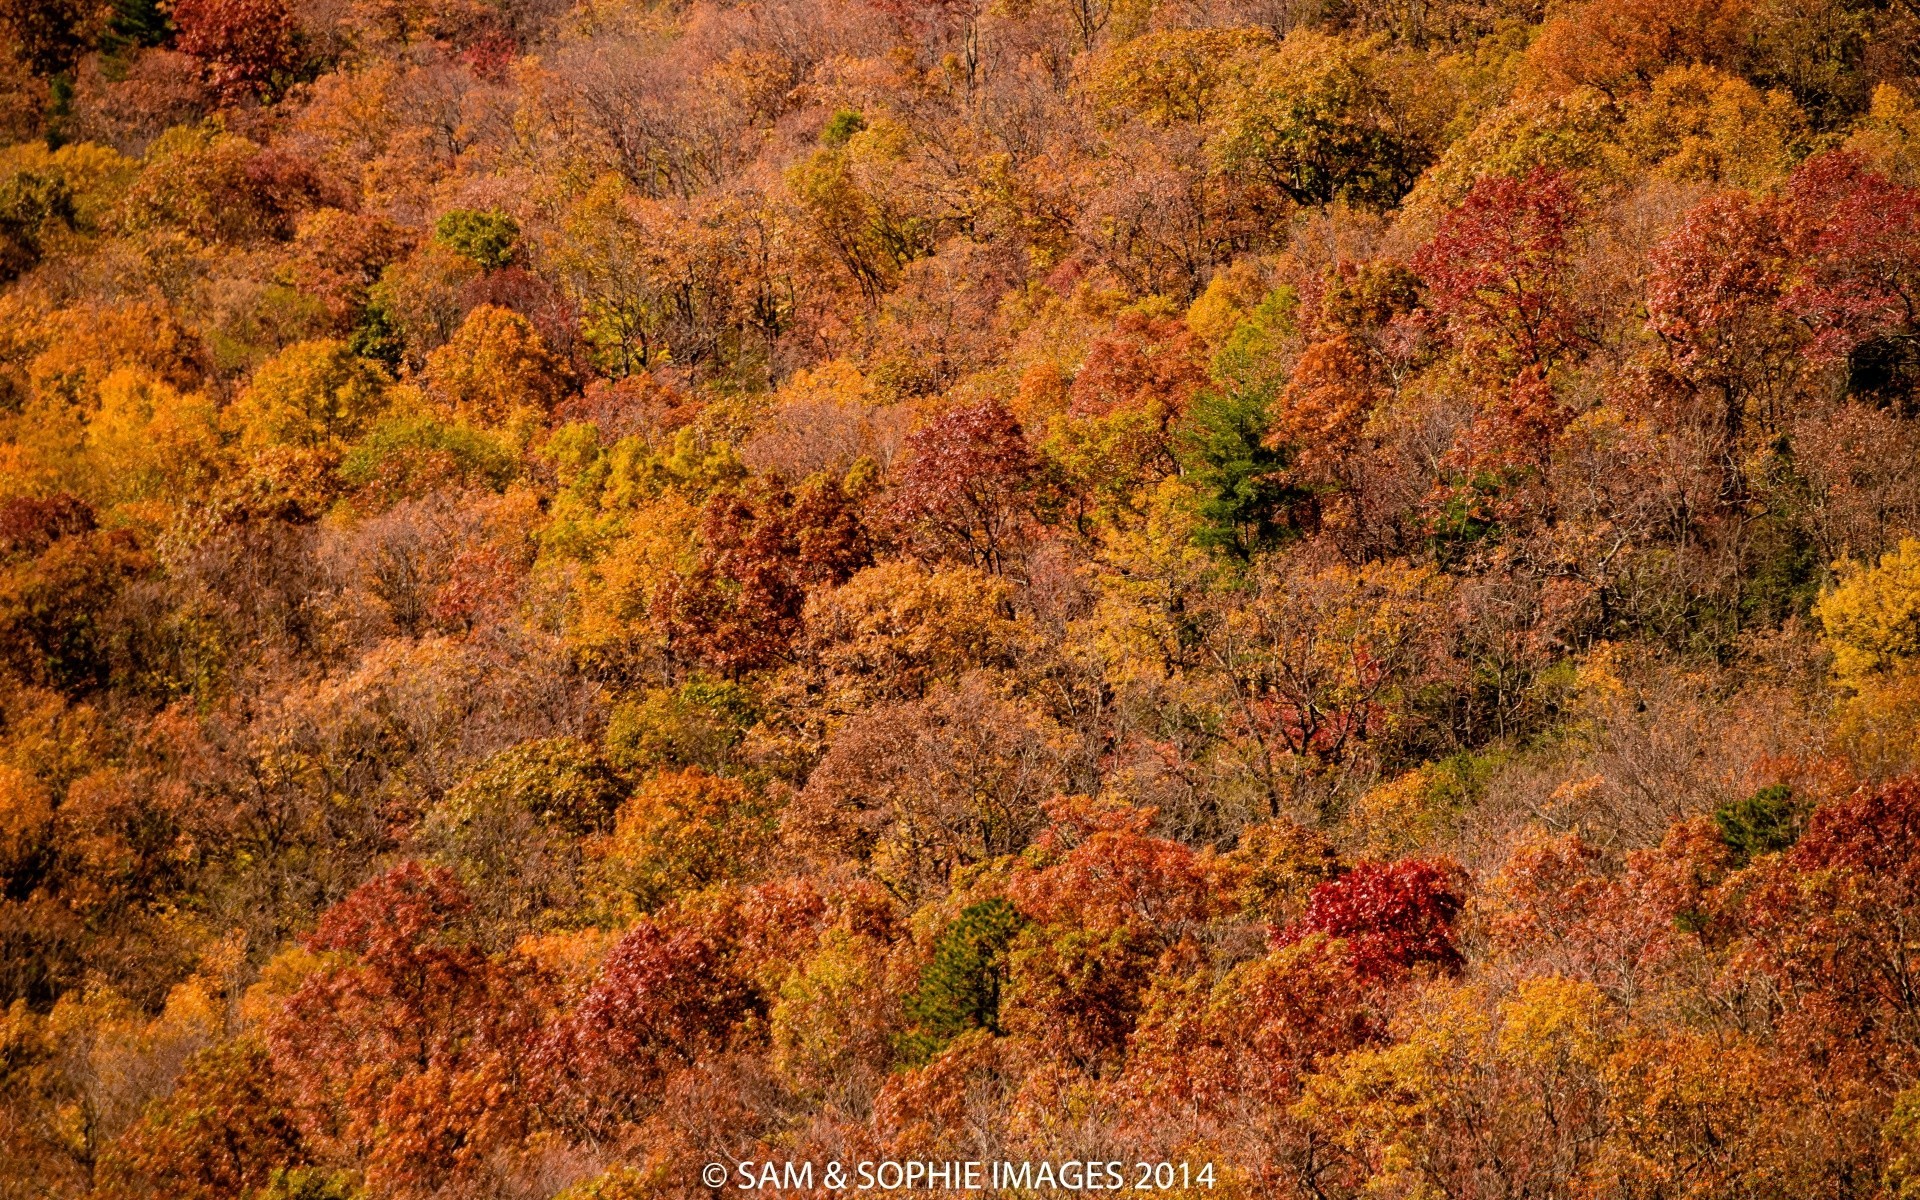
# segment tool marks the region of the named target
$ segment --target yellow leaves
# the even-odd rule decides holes
[[[1563,1071],[1571,1069],[1597,1070],[1606,1059],[1612,1041],[1610,1003],[1596,986],[1555,975],[1521,982],[1514,997],[1499,1006],[1500,1027],[1495,1043],[1497,1052],[1509,1062]]]
[[[1841,582],[1817,601],[1814,612],[1821,621],[1834,657],[1835,674],[1841,682],[1855,686],[1875,676],[1884,676],[1909,665],[1920,652],[1920,541],[1903,538],[1898,547],[1885,555],[1872,568],[1854,564],[1843,566]]]
[[[663,648],[649,617],[655,592],[669,576],[686,566],[700,510],[694,500],[672,489],[634,510],[626,526],[631,530],[577,577],[573,616],[565,635],[570,646],[604,669],[620,672],[635,670]]]
[[[110,989],[98,986],[64,996],[37,1022],[16,1008],[6,1024],[23,1018],[37,1027],[27,1031],[45,1048],[57,1075],[42,1076],[37,1086],[66,1100],[60,1111],[70,1154],[89,1158],[100,1142],[134,1120],[148,1101],[166,1093],[191,1055],[222,1037],[226,1027],[224,1002],[217,988],[198,975],[170,989],[161,1013],[149,1019],[141,1009]]]
[[[343,342],[318,339],[289,346],[258,369],[238,404],[244,439],[251,447],[280,446],[307,448],[340,447],[366,430],[385,404],[385,380],[377,368],[352,353]]]
[[[1186,326],[1212,349],[1217,350],[1267,295],[1270,289],[1259,264],[1243,257],[1215,274],[1204,291],[1189,308],[1185,317]]]
[[[1873,91],[1869,113],[1857,121],[1844,146],[1848,150],[1865,155],[1878,168],[1897,181],[1910,185],[1920,178],[1920,106],[1908,93],[1892,83],[1880,83]]]
[[[288,946],[275,955],[262,967],[258,979],[243,993],[238,1006],[238,1013],[243,1024],[252,1027],[263,1026],[280,1013],[286,1001],[301,989],[308,979],[329,966],[329,956],[316,953],[296,943]]]
[[[1383,1196],[1451,1196],[1483,1171],[1527,1194],[1564,1195],[1586,1177],[1604,1121],[1599,1074],[1614,1044],[1614,1017],[1610,1005],[1592,985],[1559,977],[1525,979],[1503,1000],[1484,985],[1433,984],[1415,1003],[1411,1022],[1397,1044],[1340,1055],[1309,1080],[1296,1112],[1366,1163],[1370,1188]]]
[[[1246,74],[1275,41],[1263,29],[1243,28],[1235,29],[1161,29],[1117,44],[1097,55],[1085,73],[1084,90],[1097,107],[1112,117],[1131,114],[1154,124],[1203,124],[1212,116],[1231,82]]]
[[[1399,683],[1395,669],[1408,664],[1420,640],[1434,629],[1452,587],[1446,576],[1431,566],[1389,560],[1355,568],[1339,563],[1321,566],[1303,563],[1266,574],[1249,603],[1233,605],[1225,615],[1229,654],[1238,672],[1263,673],[1305,708],[1325,711],[1365,697],[1379,697]]]
[[[820,948],[783,982],[770,1018],[771,1064],[790,1087],[807,1094],[839,1098],[862,1093],[877,1085],[891,1056],[890,1028],[898,1019],[899,991],[889,983],[885,966],[868,942],[835,929],[824,936]]]
[[[72,199],[75,222],[82,230],[97,228],[106,218],[137,174],[139,164],[111,148],[89,142],[73,143],[49,150],[44,141],[34,140],[6,147],[0,154],[0,178],[22,172],[60,181]]]
[[[1330,35],[1305,26],[1297,28],[1230,88],[1207,146],[1213,158],[1225,171],[1272,189],[1276,195],[1302,205],[1322,205],[1335,200],[1382,210],[1394,206],[1430,161],[1453,105],[1451,79],[1422,57],[1392,49],[1383,37],[1359,38]]]
[[[121,368],[101,382],[99,407],[87,425],[85,438],[95,495],[109,503],[158,505],[162,510],[207,495],[217,482],[222,464],[222,447],[216,407],[201,393],[184,393],[133,368]]]
[[[1334,849],[1323,836],[1285,818],[1243,829],[1237,847],[1223,860],[1223,880],[1232,884],[1236,900],[1245,916],[1276,926],[1282,926],[1299,914],[1314,889],[1334,877],[1340,865]]]
[[[1441,768],[1429,763],[1371,788],[1350,805],[1345,821],[1363,850],[1371,856],[1392,858],[1432,844],[1446,831],[1455,810],[1448,803]]]
[[[1906,1089],[1896,1098],[1893,1108],[1882,1129],[1882,1138],[1889,1151],[1884,1178],[1894,1200],[1913,1200],[1920,1195],[1920,1085]]]
[[[1784,91],[1762,93],[1745,80],[1697,63],[1669,69],[1655,79],[1647,96],[1629,107],[1620,141],[1640,160],[1660,174],[1679,181],[1722,182],[1749,188],[1762,186],[1787,173],[1804,149],[1806,140],[1805,117]]]
[[[1901,770],[1914,761],[1913,731],[1920,728],[1920,572],[1920,541],[1904,539],[1874,566],[1848,562],[1839,566],[1840,582],[1817,601],[1813,611],[1821,623],[1833,658],[1835,681],[1851,693],[1840,704],[1836,734],[1854,762],[1870,776]]]
[[[1536,167],[1579,173],[1587,185],[1604,185],[1623,179],[1631,169],[1628,157],[1616,143],[1617,109],[1605,95],[1592,88],[1580,88],[1564,95],[1521,97],[1485,115],[1474,128],[1453,142],[1407,196],[1402,212],[1416,220],[1430,220],[1461,201],[1477,179],[1489,175],[1523,176]]]
[[[1195,656],[1192,616],[1185,611],[1187,595],[1203,588],[1216,569],[1212,558],[1192,537],[1197,522],[1193,490],[1179,477],[1160,480],[1145,498],[1146,520],[1139,528],[1115,530],[1103,555],[1111,567],[1098,578],[1098,597],[1093,614],[1078,626],[1102,661],[1106,680],[1116,686],[1160,683],[1175,679]]]

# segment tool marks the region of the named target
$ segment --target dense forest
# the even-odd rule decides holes
[[[705,1166],[927,1160],[1125,1163],[1125,1190],[1252,1200],[1829,1200],[1920,1195],[1920,7],[1885,0],[0,0],[0,1200],[635,1200],[840,1191],[710,1180]],[[953,1194],[1096,1194],[1088,1176]]]

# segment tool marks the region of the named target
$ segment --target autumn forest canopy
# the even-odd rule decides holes
[[[1193,1200],[1909,1200],[1920,1195],[1920,119],[1920,8],[1870,0],[0,0],[0,1200],[694,1200],[706,1163],[927,1159],[1126,1162],[1212,1164]]]

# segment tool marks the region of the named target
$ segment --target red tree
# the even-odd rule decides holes
[[[537,977],[527,965],[513,958],[494,960],[453,933],[471,903],[449,872],[409,861],[361,887],[328,911],[306,943],[312,950],[341,954],[344,959],[311,975],[268,1026],[268,1041],[275,1063],[308,1105],[308,1128],[316,1136],[331,1135],[346,1156],[365,1162],[370,1184],[406,1195],[433,1191],[471,1171],[525,1128],[523,1064],[537,1024]]]
[[[1436,235],[1416,253],[1412,265],[1428,288],[1427,302],[1465,352],[1474,370],[1508,380],[1526,369],[1545,371],[1574,345],[1579,319],[1569,278],[1572,237],[1584,210],[1566,175],[1538,168],[1525,177],[1489,176],[1476,183],[1461,205],[1441,219]]]
[[[1433,862],[1408,858],[1391,864],[1364,860],[1355,864],[1347,873],[1314,889],[1304,913],[1277,936],[1280,944],[1292,944],[1316,932],[1346,940],[1353,965],[1364,977],[1388,981],[1420,963],[1432,963],[1447,971],[1458,971],[1465,963],[1454,941],[1452,926],[1464,903],[1452,868]]]
[[[740,1023],[766,1010],[763,998],[735,966],[726,948],[700,928],[687,925],[666,926],[644,918],[607,953],[599,978],[571,1014],[550,1032],[536,1056],[559,1114],[586,1127],[601,1129],[638,1117],[659,1100],[667,1079],[676,1071],[716,1057],[729,1048]]]
[[[1873,1071],[1892,1071],[1909,1080],[1920,1065],[1920,959],[1911,931],[1920,923],[1920,780],[1907,778],[1821,806],[1813,813],[1808,829],[1782,861],[1761,868],[1763,883],[1752,890],[1747,910],[1749,955],[1765,967],[1797,1001],[1787,1018],[1815,1042],[1839,1042],[1833,1052],[1860,1054]]]
[[[999,574],[1010,565],[1024,522],[1029,518],[1040,470],[1039,460],[1027,443],[1017,419],[999,401],[990,399],[977,404],[955,407],[940,415],[908,439],[906,459],[897,472],[890,512],[925,553],[962,560]]]
[[[1915,329],[1920,301],[1920,189],[1898,184],[1867,168],[1863,159],[1851,153],[1833,152],[1809,159],[1790,176],[1785,196],[1793,246],[1806,266],[1785,299],[1785,310],[1805,320],[1815,332],[1814,349],[1823,356],[1842,360],[1868,340],[1909,333]]]
[[[1730,192],[1702,202],[1689,213],[1681,228],[1657,248],[1651,257],[1647,296],[1649,319],[1683,378],[1711,396],[1729,488],[1737,486],[1741,447],[1751,409],[1758,407],[1760,419],[1771,425],[1798,374],[1804,335],[1778,308],[1793,264],[1779,204]]]
[[[175,48],[204,61],[211,85],[227,101],[270,92],[299,64],[299,27],[283,0],[176,0],[170,13],[178,31]]]
[[[668,582],[656,600],[655,614],[676,644],[725,674],[736,674],[780,661],[799,628],[806,597],[812,588],[839,585],[872,561],[872,545],[853,498],[835,480],[820,478],[791,493],[776,481],[741,490],[722,491],[710,498],[701,517],[699,554],[692,571]]]

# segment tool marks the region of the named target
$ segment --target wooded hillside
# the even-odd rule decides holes
[[[1920,1197],[1920,74],[1920,9],[1885,0],[454,0],[0,0],[0,1200],[656,1200],[715,1196],[700,1168],[746,1160],[1117,1160],[1213,1164],[1212,1184],[1171,1193],[1250,1200],[1830,1200]]]

